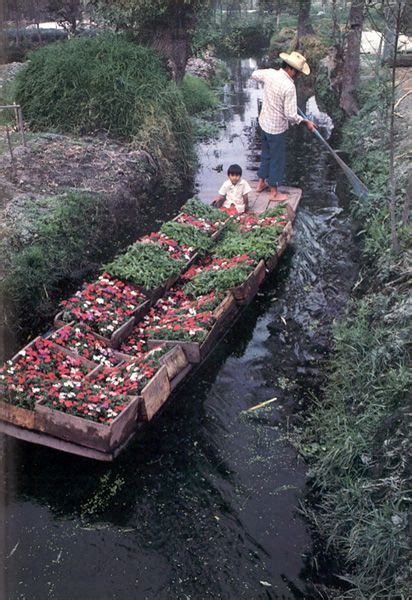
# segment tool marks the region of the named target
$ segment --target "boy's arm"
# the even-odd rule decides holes
[[[224,201],[225,197],[224,195],[219,194],[219,196],[212,201],[212,205],[218,208],[220,208],[222,205]]]

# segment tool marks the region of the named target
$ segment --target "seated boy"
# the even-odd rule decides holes
[[[239,214],[243,213],[248,211],[248,194],[251,190],[251,188],[246,180],[241,178],[242,170],[240,166],[236,164],[230,165],[227,172],[228,178],[221,187],[218,192],[219,196],[213,200],[212,204],[217,207],[229,208],[234,207]]]

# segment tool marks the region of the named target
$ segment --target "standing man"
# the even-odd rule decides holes
[[[310,131],[316,128],[314,123],[299,116],[297,112],[297,102],[295,81],[300,73],[309,75],[310,69],[305,57],[294,50],[291,54],[283,53],[279,55],[283,61],[282,66],[279,70],[273,69],[260,69],[253,72],[251,78],[264,83],[264,95],[262,108],[259,117],[259,123],[262,130],[262,147],[261,164],[258,171],[259,181],[256,191],[261,193],[269,184],[270,190],[270,200],[275,202],[287,200],[288,196],[279,192],[278,187],[283,181],[285,166],[285,137],[289,124],[297,124],[304,122]]]

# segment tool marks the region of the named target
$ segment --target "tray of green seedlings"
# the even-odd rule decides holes
[[[207,233],[214,240],[218,239],[225,225],[230,219],[225,213],[203,202],[196,197],[194,197],[186,202],[183,206],[179,215],[173,220],[179,222],[187,222]]]
[[[213,255],[218,257],[231,258],[237,256],[246,254],[257,263],[261,260],[268,261],[276,254],[279,243],[280,236],[284,230],[284,226],[278,225],[259,227],[246,231],[242,231],[237,223],[231,223],[225,231],[221,239],[216,245],[213,250]]]
[[[212,249],[214,245],[214,241],[204,232],[190,224],[183,223],[179,223],[175,221],[171,221],[163,224],[160,230],[164,234],[180,243],[184,244],[195,251],[200,255],[204,255]]]
[[[138,287],[140,291],[148,297],[153,303],[176,281],[179,276],[182,269],[186,265],[186,260],[174,260],[165,249],[155,244],[135,243],[129,247],[125,253],[119,256],[113,261],[105,266],[104,269],[113,276],[129,282]]]
[[[260,263],[256,266],[254,260],[245,254],[230,258],[212,257],[208,257],[194,265],[182,276],[182,280],[186,282],[183,287],[184,292],[195,298],[201,295],[207,294],[213,290],[218,293],[222,292],[244,290],[247,282],[251,283],[257,275],[261,276],[262,266]],[[265,276],[263,263],[263,277]]]

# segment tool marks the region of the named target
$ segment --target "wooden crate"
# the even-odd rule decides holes
[[[186,356],[183,350],[180,345],[175,345],[172,349],[160,358],[159,361],[162,366],[166,366],[169,381],[171,381],[184,369],[188,366],[188,361]]]
[[[109,340],[103,336],[102,336],[91,330],[87,331],[87,333],[97,340],[99,340],[106,344],[108,348],[112,349],[112,354],[116,361],[113,366],[115,366],[122,362],[132,360],[131,356],[115,350],[111,345]],[[54,333],[58,333],[61,328],[69,326],[74,327],[80,325],[73,321],[68,323],[56,330],[52,331],[43,336],[46,339],[50,339]],[[64,352],[68,351],[74,356],[81,358],[84,358],[76,351],[65,347],[58,344],[52,340],[54,345]]]
[[[126,408],[108,425],[92,421],[88,419],[66,413],[44,405],[44,400],[36,403],[35,410],[37,414],[36,424],[38,430],[54,437],[97,450],[104,452],[110,452],[123,443],[132,433],[136,429],[141,400],[140,396],[133,396]]]
[[[151,380],[146,384],[141,393],[141,401],[138,419],[142,421],[150,421],[165,403],[169,396],[171,389],[168,375],[167,366],[163,365]]]
[[[95,334],[101,339],[107,342],[112,348],[118,348],[131,333],[136,323],[138,323],[149,311],[151,304],[150,300],[146,300],[137,307],[132,313],[129,319],[126,320],[119,328],[115,330],[109,338],[96,333]],[[61,311],[54,317],[54,327],[58,329],[70,323],[63,320],[63,311]]]
[[[230,291],[239,305],[246,305],[253,299],[266,276],[266,269],[265,262],[261,260],[243,283],[236,287],[230,289]]]
[[[32,410],[16,406],[4,401],[0,400],[0,421],[8,423],[31,430],[36,429],[36,414],[34,410]]]
[[[6,401],[0,400],[0,420],[15,425],[29,429],[37,429],[37,421],[35,407],[32,410],[16,406]],[[76,353],[51,342],[56,351],[61,351],[67,355],[80,360],[82,364],[86,366],[89,370],[89,372],[85,377],[94,373],[99,367],[97,364],[82,357],[81,357]],[[13,363],[17,361],[22,351],[24,351],[33,346],[37,340],[42,339],[42,336],[38,336],[14,355],[11,360]]]
[[[277,255],[279,258],[281,257],[292,238],[293,234],[293,227],[292,222],[289,222],[285,227],[282,233],[281,233],[277,249]]]
[[[208,355],[210,351],[217,343],[227,328],[230,322],[238,312],[238,306],[233,296],[230,292],[223,300],[219,306],[215,309],[214,314],[216,321],[206,337],[202,342],[148,339],[148,347],[152,348],[166,345],[171,347],[177,344],[183,348],[189,363],[196,364],[200,362]]]

